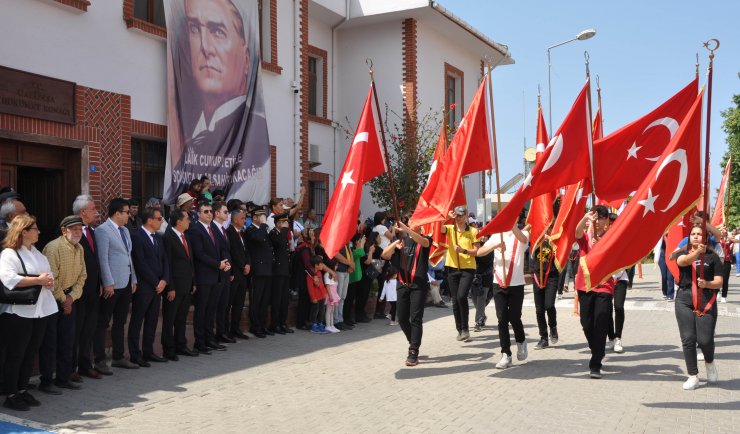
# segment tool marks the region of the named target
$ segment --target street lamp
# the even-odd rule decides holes
[[[581,41],[589,39],[596,35],[596,29],[587,29],[582,31],[573,38],[568,40],[551,46],[547,48],[548,66],[548,89],[549,121],[549,128],[550,134],[553,134],[552,126],[551,107],[551,49],[561,46],[574,41]]]

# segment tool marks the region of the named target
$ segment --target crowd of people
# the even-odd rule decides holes
[[[539,340],[535,349],[545,349],[559,340],[555,300],[569,281],[553,264],[554,255],[548,236],[530,253],[529,232],[523,214],[510,232],[479,237],[477,225],[464,206],[453,209],[441,230],[448,248],[443,260],[430,262],[431,236],[406,225],[406,219],[392,220],[383,211],[364,221],[358,219],[357,234],[331,259],[321,245],[319,221],[313,209],[302,215],[293,198],[273,198],[265,207],[235,199],[223,202],[223,192],[211,191],[208,179],[198,179],[178,199],[166,220],[162,202],[153,197],[140,208],[138,202],[116,197],[109,202],[102,223],[94,197],[80,194],[71,205],[72,214],[59,221],[59,236],[38,250],[39,227],[14,190],[0,194],[0,280],[3,284],[0,307],[0,375],[8,409],[25,410],[40,405],[28,385],[37,360],[41,378],[36,390],[51,395],[81,388],[83,377],[98,379],[114,374],[111,367],[132,370],[228,350],[227,345],[242,340],[295,333],[288,325],[288,305],[292,297],[297,297],[295,328],[318,334],[346,332],[373,319],[365,309],[374,286],[377,290],[374,317],[388,320],[388,325],[399,325],[409,343],[405,365],[418,365],[425,306],[447,307],[441,293],[449,294],[458,341],[470,341],[469,297],[475,310],[473,331],[480,332],[487,322],[485,307],[494,300],[502,355],[496,367],[503,370],[513,365],[509,324],[513,327],[517,361],[526,360],[528,353],[522,317],[526,262],[531,271]],[[707,225],[712,236],[708,245],[702,244],[702,226],[697,224],[672,256],[681,271],[676,287],[664,271],[664,298],[676,300],[676,311],[689,378],[683,388],[697,388],[697,345],[705,360],[709,381],[717,381],[713,342],[717,315],[716,296],[719,289],[724,303],[733,259],[740,276],[740,235]],[[591,351],[590,377],[601,378],[601,365],[606,349],[623,352],[624,300],[632,279],[625,270],[587,292],[583,272],[573,270],[583,330]],[[588,252],[617,216],[598,205],[578,223],[573,259]],[[697,286],[707,309],[695,316]],[[161,314],[161,354],[155,352],[155,338]],[[695,278],[698,258],[704,258],[703,275]],[[192,305],[192,338],[185,332]],[[110,365],[107,352],[109,342],[112,347]]]

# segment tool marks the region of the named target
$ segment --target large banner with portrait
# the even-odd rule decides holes
[[[178,195],[186,191],[192,179],[207,175],[212,181],[215,189],[224,189],[226,196],[266,204],[270,191],[270,161],[269,144],[260,74],[258,0],[167,0],[165,6],[167,31],[168,105],[168,157],[165,175],[164,198],[167,203],[173,203]]]

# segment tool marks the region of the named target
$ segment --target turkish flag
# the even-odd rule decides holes
[[[437,265],[445,255],[447,251],[446,236],[441,233],[441,229],[442,221],[437,221],[422,226],[422,232],[432,237],[432,242],[429,255],[429,262],[433,265]],[[439,173],[437,170],[444,156],[446,148],[446,134],[443,126],[442,127],[431,165],[427,186],[438,183],[438,177]],[[460,201],[458,197],[453,201],[453,205]],[[462,204],[465,203],[464,196]]]
[[[720,185],[714,210],[711,221],[711,224],[716,227],[723,225],[726,221],[725,214],[726,195],[728,194],[731,171],[731,156],[728,160],[722,180]]]
[[[409,226],[413,227],[446,220],[447,214],[460,194],[459,190],[463,187],[461,181],[463,176],[472,173],[492,169],[492,164],[485,99],[485,92],[486,80],[484,79],[481,83],[447,150],[435,170],[436,180],[431,179],[420,196],[417,206],[409,222]]]
[[[542,241],[545,233],[548,227],[553,221],[554,216],[552,206],[556,196],[554,190],[533,198],[527,219],[527,223],[531,225],[530,233],[531,249],[532,255]],[[536,152],[535,162],[540,161],[545,149],[545,145],[549,140],[543,115],[541,105],[538,104],[538,119],[536,137]]]
[[[505,232],[513,227],[522,209],[528,200],[543,194],[554,191],[560,187],[573,184],[590,177],[589,145],[591,144],[590,127],[590,114],[587,97],[590,87],[588,79],[563,123],[545,148],[540,158],[510,201],[479,233],[483,235]]]
[[[691,221],[697,209],[693,208],[679,219],[669,228],[665,239],[666,247],[665,256],[666,264],[677,283],[679,279],[679,271],[678,266],[675,260],[670,260],[670,255],[677,249],[680,241],[689,236],[692,225]]]
[[[696,98],[698,87],[698,79],[695,79],[679,92],[650,113],[603,138],[594,142],[593,172],[595,177],[595,191],[599,199],[608,203],[615,208],[619,207],[622,201],[635,191],[653,168],[681,124]]]
[[[354,236],[357,230],[357,222],[363,185],[370,180],[386,171],[385,165],[378,140],[372,105],[372,86],[368,93],[354,137],[351,147],[327,208],[322,225],[326,229],[321,231],[320,238],[327,254],[331,259]]]
[[[597,286],[617,272],[639,261],[654,247],[656,242],[673,223],[695,205],[701,193],[702,186],[701,175],[701,113],[703,91],[695,99],[694,103],[668,146],[648,174],[620,216],[587,255],[581,258],[580,263],[589,289]]]
[[[555,266],[561,273],[567,265],[572,246],[575,241],[575,229],[579,222],[585,214],[587,202],[587,196],[592,191],[590,179],[586,179],[582,181],[567,187],[566,192],[562,197],[559,211],[551,232],[551,244],[555,253]]]

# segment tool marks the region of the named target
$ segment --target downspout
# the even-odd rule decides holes
[[[335,96],[336,89],[335,85],[336,69],[335,57],[336,59],[335,40],[336,36],[335,31],[349,20],[350,14],[350,0],[346,0],[345,7],[345,17],[338,23],[331,27],[331,115],[333,131],[333,170],[332,168],[333,181],[336,181],[337,163],[337,132],[339,129],[339,123],[336,119]]]
[[[301,64],[300,47],[300,0],[294,0],[294,64],[293,79],[291,86],[294,98],[293,104],[294,116],[293,141],[294,149],[294,186],[293,195],[300,191],[301,187],[301,154],[300,127],[301,123],[300,102],[300,93],[301,89],[300,82],[300,68]]]

